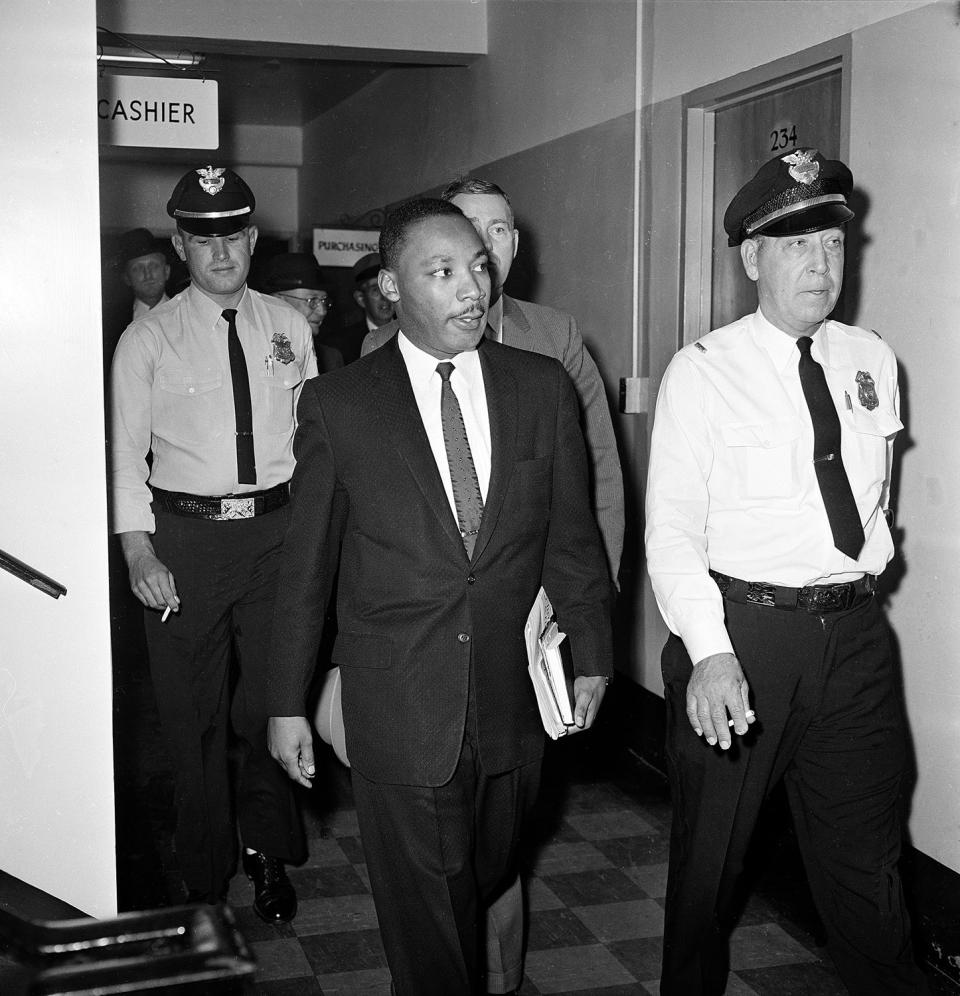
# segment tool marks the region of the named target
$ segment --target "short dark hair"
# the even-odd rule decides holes
[[[447,185],[441,194],[441,199],[448,201],[461,194],[482,194],[499,196],[503,198],[509,210],[512,224],[514,216],[510,199],[504,190],[494,182],[473,176],[461,176]]]
[[[458,207],[450,202],[435,198],[417,198],[402,203],[389,214],[381,231],[379,242],[379,251],[382,267],[390,269],[395,267],[406,240],[408,230],[414,225],[430,218],[455,215],[463,218],[463,214]]]

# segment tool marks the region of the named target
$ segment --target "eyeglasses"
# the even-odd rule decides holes
[[[329,310],[333,308],[333,303],[329,297],[325,296],[314,296],[307,298],[300,297],[289,293],[276,292],[276,296],[290,299],[298,302],[307,304],[310,309],[314,310],[323,307]]]

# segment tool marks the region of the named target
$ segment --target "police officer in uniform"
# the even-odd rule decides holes
[[[646,557],[656,597],[671,633],[662,655],[667,713],[667,752],[674,811],[666,903],[661,993],[668,996],[720,995],[727,981],[727,939],[737,880],[761,804],[773,785],[784,779],[808,878],[838,972],[851,994],[926,993],[925,980],[913,962],[908,919],[897,868],[901,842],[899,794],[906,763],[905,729],[887,626],[875,594],[876,580],[894,552],[887,521],[892,443],[899,428],[896,356],[876,333],[828,319],[841,289],[852,176],[845,165],[804,147],[770,160],[734,197],[724,217],[726,231],[759,295],[759,310],[684,347],[669,364],[660,389],[653,431],[647,495]]]
[[[296,897],[283,865],[305,858],[303,834],[290,784],[267,753],[262,701],[278,557],[287,522],[295,405],[304,381],[317,374],[308,323],[294,308],[245,286],[258,229],[250,222],[256,199],[246,183],[229,168],[209,166],[188,171],[178,182],[166,207],[178,228],[172,246],[188,268],[192,282],[181,295],[154,308],[129,326],[117,347],[112,370],[113,432],[112,472],[113,530],[119,534],[133,592],[143,604],[152,680],[176,775],[176,850],[189,900],[215,902],[224,897],[238,857],[228,764],[228,735],[231,722],[242,746],[236,804],[245,871],[255,884],[255,911],[267,922],[286,922],[296,914]]]

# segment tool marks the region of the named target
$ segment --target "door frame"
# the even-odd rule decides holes
[[[851,38],[847,35],[687,93],[683,99],[683,156],[681,202],[681,303],[682,311],[677,349],[696,340],[711,330],[712,272],[714,197],[714,125],[716,113],[735,104],[838,71],[841,79],[841,100],[840,139],[841,157],[846,160],[849,152],[849,127]]]

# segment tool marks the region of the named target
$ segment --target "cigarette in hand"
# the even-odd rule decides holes
[[[172,607],[169,605],[167,605],[162,615],[161,623],[165,623],[169,617],[172,610]]]

